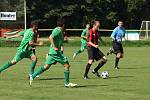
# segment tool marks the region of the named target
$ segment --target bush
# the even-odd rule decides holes
[[[140,40],[138,41],[125,41],[121,44],[123,44],[123,46],[128,47],[141,47],[150,46],[150,40]],[[7,39],[1,38],[0,41],[0,47],[15,47],[19,46],[21,39]],[[77,38],[71,37],[71,39],[67,41],[64,42],[64,46],[74,47],[76,46],[80,46],[80,38]],[[102,41],[100,41],[100,46],[111,46],[112,44],[112,43],[111,39],[107,38],[102,38]],[[44,42],[43,46],[49,46],[50,44],[49,40],[45,40],[42,42]]]

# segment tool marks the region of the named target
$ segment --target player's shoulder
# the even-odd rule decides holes
[[[61,31],[60,27],[57,27],[52,30],[54,31],[59,31],[57,32]]]
[[[27,29],[23,31],[26,33],[33,32],[32,29]]]
[[[93,29],[89,29],[89,33],[92,33],[93,31]]]
[[[119,29],[118,25],[114,30],[115,31]]]
[[[26,29],[24,32],[25,36],[29,36],[27,35],[32,36],[34,33],[32,29],[31,29]]]

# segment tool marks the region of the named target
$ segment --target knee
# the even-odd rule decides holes
[[[69,64],[64,64],[64,68],[68,70],[69,70],[70,66]]]
[[[11,60],[11,64],[14,65],[17,63],[17,62],[13,60],[12,62]]]
[[[105,55],[102,59],[103,62],[106,63],[107,63],[108,60],[107,59]]]
[[[120,58],[118,59],[123,58],[123,54],[122,53],[118,53],[117,56],[117,58]]]
[[[50,65],[45,65],[44,68],[46,70],[48,70],[50,67]]]
[[[33,61],[37,61],[38,60],[36,56],[32,56],[34,57],[31,57],[32,62]]]
[[[93,60],[89,60],[88,63],[91,64],[93,63]]]

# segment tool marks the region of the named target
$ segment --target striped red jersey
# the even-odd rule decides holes
[[[98,32],[97,31],[93,31],[93,29],[90,29],[88,33],[87,41],[90,42],[91,42],[96,45],[98,45]],[[91,46],[88,42],[88,46],[91,47]]]

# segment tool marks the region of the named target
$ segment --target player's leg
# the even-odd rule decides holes
[[[16,63],[16,61],[12,61],[14,60],[11,61],[6,63],[0,67],[0,73],[13,65],[17,64]]]
[[[87,48],[88,56],[88,62],[86,66],[84,75],[84,79],[89,79],[88,74],[89,71],[94,59],[93,56],[94,58],[94,52],[92,48],[90,47]]]
[[[107,56],[111,54],[115,53],[113,47],[109,48],[109,51],[107,52]]]
[[[73,87],[78,85],[76,84],[70,83],[69,76],[70,72],[69,68],[70,70],[70,67],[67,57],[65,56],[61,53],[59,54],[56,56],[55,56],[54,60],[55,58],[55,62],[56,61],[63,65],[64,67],[64,83],[66,87]]]
[[[34,72],[35,67],[37,62],[37,58],[33,53],[30,58],[32,62],[30,67],[29,70],[29,74],[33,74]]]
[[[32,81],[36,76],[41,74],[45,71],[49,69],[52,64],[56,63],[56,61],[53,56],[49,55],[48,56],[48,57],[45,62],[45,64],[46,65],[42,66],[35,71],[34,72],[31,76],[30,74],[30,86],[32,82]]]
[[[34,78],[37,78],[35,77],[41,74],[45,71],[49,69],[51,65],[47,64],[43,65],[45,66],[42,66],[35,71],[34,73],[30,75],[30,83],[29,84],[31,85]]]
[[[85,79],[89,79],[88,74],[88,73],[93,62],[93,59],[89,59],[85,69],[84,78]]]
[[[94,53],[94,59],[98,60],[96,61],[100,60],[100,62],[97,66],[92,72],[94,74],[98,77],[100,77],[100,76],[98,72],[100,68],[102,68],[107,61],[107,59],[105,55],[98,49],[96,49]]]
[[[64,83],[66,87],[74,87],[78,85],[76,84],[70,83],[69,76],[70,71],[69,70],[70,66],[68,62],[65,64],[64,65]]]
[[[115,64],[115,69],[119,69],[119,66],[118,65],[121,58],[123,58],[124,54],[123,52],[123,48],[121,44],[119,46],[118,44],[118,49],[115,51],[117,51],[116,55]]]
[[[78,51],[74,53],[73,58],[74,60],[76,56],[83,52],[84,52],[85,48],[86,48],[86,44],[81,42],[81,46],[79,50]]]
[[[24,58],[24,53],[19,52],[17,53],[16,54],[16,55],[13,59],[13,60],[6,63],[0,67],[0,73],[5,70],[12,66],[13,65],[14,65],[18,62]]]
[[[64,67],[64,82],[65,84],[69,84],[70,83],[69,79],[69,75],[70,71],[69,72],[70,65],[67,63],[63,65]]]
[[[51,65],[47,64],[43,65],[45,66],[42,66],[39,68],[32,74],[31,75],[33,79],[38,75],[42,74],[43,72],[49,69]]]
[[[100,77],[100,75],[98,71],[100,71],[98,70],[104,66],[105,63],[106,65],[107,59],[104,55],[100,62],[97,66],[92,72],[94,74],[98,77]]]

